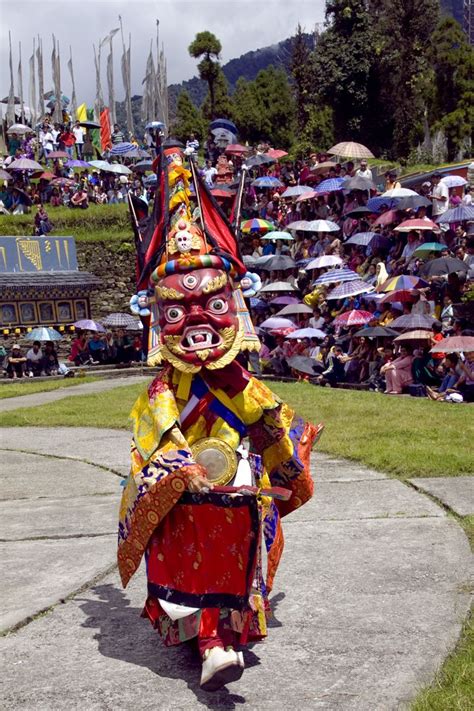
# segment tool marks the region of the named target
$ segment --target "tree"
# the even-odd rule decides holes
[[[194,40],[189,46],[188,50],[190,55],[196,59],[202,58],[198,65],[198,69],[200,78],[208,83],[210,100],[210,115],[211,119],[215,117],[215,85],[219,70],[219,57],[222,47],[220,42],[215,35],[208,31],[197,33]]]
[[[427,100],[433,80],[433,73],[430,67],[429,55],[432,34],[437,22],[439,11],[439,0],[413,0],[398,2],[391,0],[378,0],[377,47],[380,59],[378,63],[383,82],[381,89],[381,99],[386,111],[391,115],[393,123],[393,149],[395,157],[406,158],[412,149],[423,136],[423,126]]]
[[[214,109],[211,108],[211,95],[209,91],[202,105],[202,112],[205,118],[211,120],[215,117],[232,119],[234,111],[233,101],[229,94],[229,87],[225,76],[220,66],[218,66],[214,84]]]
[[[204,123],[201,111],[194,105],[187,91],[183,90],[179,95],[177,103],[176,118],[172,128],[172,133],[179,139],[184,142],[188,139],[190,134],[194,133],[200,141],[204,135]]]
[[[335,140],[363,140],[370,144],[369,137],[365,135],[365,128],[371,108],[369,104],[368,87],[374,60],[374,40],[371,16],[367,9],[365,0],[331,0],[326,3],[326,17],[329,27],[321,35],[314,51],[313,75],[318,83],[317,93],[321,102],[331,107],[333,112]]]
[[[252,143],[256,143],[261,139],[262,117],[262,108],[255,82],[240,78],[237,82],[235,91],[233,96],[234,108],[234,120],[239,130],[239,134],[242,140]]]
[[[472,138],[474,127],[474,50],[469,44],[459,24],[452,18],[443,16],[432,36],[430,61],[434,72],[434,85],[429,108],[430,123],[435,130],[443,130],[447,140],[448,159],[453,160],[465,142]]]
[[[302,133],[307,124],[311,108],[314,98],[311,53],[306,42],[304,34],[300,24],[298,24],[296,34],[293,40],[290,64],[290,69],[293,82],[293,93],[296,104],[297,129]]]
[[[266,138],[277,148],[287,148],[291,145],[294,135],[295,106],[286,73],[280,69],[276,69],[271,65],[266,69],[260,71],[255,80],[255,87],[258,99],[258,104],[261,108],[261,137]]]

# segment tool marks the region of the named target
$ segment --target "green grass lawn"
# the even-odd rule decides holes
[[[49,381],[37,381],[24,378],[22,382],[14,381],[0,385],[0,399],[4,399],[60,389],[83,384],[89,382],[93,382],[101,379],[93,376],[80,377]]]
[[[274,383],[270,384],[272,389],[306,418],[315,422],[324,421],[326,429],[318,446],[320,451],[358,461],[366,465],[403,479],[420,476],[457,476],[472,473],[472,460],[466,419],[473,414],[470,406],[438,403],[427,400],[389,397],[381,394],[316,387],[305,383]],[[55,426],[84,426],[122,428],[128,428],[128,413],[143,385],[121,386],[103,394],[79,396],[39,407],[19,409],[5,414],[3,421],[6,426],[44,425]]]

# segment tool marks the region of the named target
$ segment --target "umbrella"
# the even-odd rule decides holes
[[[7,181],[12,179],[12,177],[8,172],[3,169],[0,168],[0,180],[4,180]]]
[[[342,181],[342,189],[347,190],[357,190],[366,191],[375,190],[376,187],[372,180],[359,176],[354,176],[356,177],[347,178]]]
[[[235,195],[235,191],[230,190],[223,187],[220,188],[218,187],[214,188],[212,188],[210,192],[214,197],[221,198],[227,198],[225,199],[231,198]]]
[[[280,296],[282,297],[277,297],[273,299],[268,303],[273,306],[278,306],[282,305],[283,306],[291,304],[295,304],[299,303],[299,302],[298,298],[291,296]]]
[[[110,172],[122,175],[128,175],[132,174],[132,170],[126,166],[118,163],[113,163],[106,169],[104,169],[108,172]]]
[[[246,234],[251,233],[265,233],[271,231],[275,229],[275,225],[268,221],[264,220],[260,218],[255,218],[241,222],[241,231]]]
[[[140,172],[144,172],[152,170],[152,167],[153,163],[151,159],[145,159],[138,162],[134,165],[134,170]]]
[[[265,188],[278,188],[283,187],[283,183],[277,178],[272,176],[265,176],[256,179],[250,184],[254,187]]]
[[[435,223],[428,219],[410,219],[404,221],[394,228],[394,231],[401,232],[409,232],[413,230],[422,231],[439,231],[439,227]]]
[[[318,193],[311,189],[309,192],[304,193],[297,198],[296,201],[298,203],[308,200],[314,199],[314,198],[318,197]]]
[[[125,330],[133,332],[134,331],[141,331],[143,330],[143,326],[142,322],[139,320],[132,324],[131,324],[125,327]]]
[[[394,338],[394,342],[401,342],[407,340],[431,340],[432,335],[430,331],[421,329],[416,329],[407,332],[398,336]]]
[[[313,338],[324,339],[328,335],[324,332],[322,330],[310,327],[306,327],[308,328],[297,329],[287,336],[289,338],[296,339],[301,338]]]
[[[287,360],[288,365],[294,370],[314,377],[318,374],[314,368],[321,370],[321,365],[313,359],[309,357],[305,356],[293,356]]]
[[[55,178],[51,180],[51,186],[66,187],[74,187],[76,183],[75,182],[74,180],[68,178],[60,177],[59,178]]]
[[[407,188],[399,187],[401,188],[395,188],[382,193],[382,197],[387,198],[402,198],[410,196],[415,196],[419,194],[415,191]]]
[[[156,174],[153,174],[148,176],[143,179],[143,182],[146,187],[149,187],[157,184],[158,179]]]
[[[286,337],[297,329],[294,325],[292,327],[280,328],[275,328],[270,330],[269,333],[274,336],[281,336]],[[265,333],[265,331],[262,332]]]
[[[212,120],[210,124],[210,130],[222,129],[227,130],[237,135],[237,129],[234,123],[228,119],[222,118],[217,118]]]
[[[333,255],[324,255],[314,259],[309,262],[305,268],[309,270],[330,267],[342,264],[342,260],[340,257]]]
[[[65,166],[69,168],[87,168],[89,167],[89,163],[85,161],[77,159],[66,161]]]
[[[285,255],[278,254],[276,255],[268,255],[258,258],[255,266],[258,268],[269,271],[293,269],[296,265],[294,260],[290,257]]]
[[[97,169],[98,170],[109,170],[110,166],[110,163],[106,161],[102,160],[90,160],[89,165]]]
[[[293,315],[308,314],[313,314],[313,309],[305,304],[299,303],[297,304],[291,304],[286,306],[277,313],[277,317],[284,317]]]
[[[281,195],[282,198],[298,197],[306,193],[312,192],[312,190],[309,186],[305,185],[298,185],[292,186],[287,188]]]
[[[35,133],[34,129],[26,125],[20,123],[18,124],[14,124],[7,129],[7,134],[11,134],[22,135],[29,133]]]
[[[262,240],[274,240],[293,241],[294,237],[290,234],[288,232],[275,230],[268,234],[261,237]]]
[[[91,319],[83,319],[75,322],[73,325],[76,329],[82,330],[86,330],[98,332],[105,332],[106,329],[99,323]]]
[[[377,197],[373,197],[368,200],[366,206],[369,209],[373,212],[379,212],[383,207],[386,210],[397,207],[398,199]]]
[[[114,144],[110,150],[110,155],[118,155],[120,156],[128,152],[136,149],[138,147],[134,144],[129,142],[121,142],[121,143]]]
[[[88,129],[100,129],[101,127],[99,123],[92,121],[81,121],[83,122],[79,122],[79,125]]]
[[[374,232],[361,232],[363,233],[358,233],[351,236],[346,242],[346,244],[353,244],[361,246],[365,246],[369,245],[374,238],[380,236]]]
[[[396,203],[397,210],[417,209],[420,207],[427,207],[431,206],[431,201],[425,197],[417,194],[402,198],[395,199]]]
[[[325,180],[324,180],[313,189],[316,194],[327,193],[342,190],[341,184],[345,181],[341,178],[330,178]]]
[[[326,300],[338,299],[357,295],[363,293],[369,292],[373,290],[373,287],[361,280],[351,280],[351,281],[342,283],[326,295]]]
[[[266,155],[276,160],[278,160],[288,155],[289,154],[285,151],[280,149],[274,149],[272,148],[268,150]]]
[[[391,224],[395,222],[398,218],[397,211],[392,209],[385,212],[375,219],[371,226],[386,226]]]
[[[263,321],[260,325],[261,328],[270,329],[295,328],[295,324],[290,319],[281,317],[274,316],[267,319]]]
[[[313,286],[321,284],[335,283],[340,282],[352,281],[356,279],[360,279],[360,277],[357,273],[350,269],[346,268],[341,268],[339,269],[333,269],[323,274],[314,281]]]
[[[363,336],[366,337],[394,337],[398,335],[396,331],[390,328],[386,327],[378,326],[368,327],[361,329],[354,334],[354,336],[359,337]]]
[[[249,147],[238,144],[230,144],[225,148],[225,153],[228,154],[239,156],[247,153],[251,150],[250,149]]]
[[[268,309],[269,307],[269,303],[264,300],[256,297],[252,297],[249,299],[250,303],[250,307],[254,309]]]
[[[375,318],[371,312],[354,309],[353,310],[343,313],[336,317],[334,321],[334,325],[354,326],[366,324]]]
[[[57,150],[59,151],[51,151],[48,156],[48,158],[55,159],[68,158],[69,154],[64,151]]]
[[[429,278],[435,276],[446,275],[455,272],[467,273],[469,269],[469,265],[463,261],[459,259],[451,257],[442,257],[426,262],[420,271],[423,276]]]
[[[249,268],[255,268],[256,263],[256,259],[254,258],[250,255],[243,255],[242,260],[245,266]]]
[[[454,336],[443,339],[436,344],[430,351],[434,353],[451,353],[474,352],[474,337],[470,336]]]
[[[331,168],[335,169],[337,164],[335,162],[329,161],[325,161],[318,164],[318,165],[313,168],[311,168],[311,172],[315,174],[323,173],[327,173]]]
[[[305,229],[308,223],[308,221],[304,220],[300,220],[298,221],[294,221],[290,223],[286,226],[286,229],[293,230],[297,231]]]
[[[400,276],[389,277],[382,285],[380,290],[384,292],[400,290],[407,290],[430,285],[425,281],[416,276],[408,275],[398,275]]]
[[[360,206],[351,210],[348,212],[344,213],[344,217],[351,217],[357,219],[361,219],[364,215],[368,215],[372,213],[372,211],[368,208],[364,206]]]
[[[339,231],[340,229],[339,225],[329,220],[317,219],[307,223],[306,231],[315,232],[330,232]]]
[[[246,166],[250,168],[266,164],[274,163],[275,159],[271,157],[267,154],[266,155],[258,154],[253,156],[252,156],[245,161]]]
[[[416,257],[421,257],[426,256],[433,252],[439,252],[448,248],[445,246],[447,245],[436,242],[431,242],[429,243],[425,243],[416,248],[413,254]]]
[[[116,312],[109,315],[104,319],[103,318],[102,324],[107,327],[120,327],[124,328],[132,324],[134,325],[136,322],[136,318],[129,314],[125,313]]]
[[[289,292],[296,291],[296,288],[291,284],[287,282],[282,281],[278,281],[269,284],[260,289],[260,293]]]
[[[60,333],[53,328],[49,327],[36,327],[32,331],[25,336],[27,340],[46,342],[47,341],[60,341],[63,337]]]
[[[441,215],[437,217],[436,222],[439,223],[444,223],[461,222],[467,220],[474,220],[474,206],[470,205],[462,205],[455,208],[448,210]]]
[[[468,181],[462,177],[458,175],[448,175],[441,178],[440,182],[444,183],[448,188],[461,187],[466,185]]]
[[[39,180],[51,181],[52,180],[56,177],[53,173],[46,171],[44,172],[42,172],[39,176],[35,176],[33,177],[38,177]]]
[[[328,150],[327,153],[338,156],[349,158],[355,158],[359,159],[366,158],[374,158],[374,156],[370,150],[362,144],[353,142],[342,142],[335,145]]]
[[[397,302],[404,303],[408,303],[416,301],[419,295],[419,291],[415,289],[402,289],[398,290],[392,291],[382,296],[380,300],[381,304]]]
[[[39,163],[33,160],[25,158],[22,158],[15,160],[8,166],[9,170],[41,171],[43,170],[43,166]]]
[[[436,319],[422,314],[407,314],[399,317],[392,321],[390,325],[391,328],[400,329],[424,329],[431,330],[432,326]]]
[[[13,186],[13,191],[19,193],[24,199],[23,204],[29,206],[32,204],[32,200],[30,196],[23,190],[22,189],[15,186],[14,188]]]
[[[163,130],[166,128],[165,124],[159,121],[150,121],[152,122],[148,122],[145,126],[145,130]]]

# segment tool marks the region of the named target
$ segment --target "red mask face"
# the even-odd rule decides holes
[[[232,361],[238,353],[242,339],[236,308],[228,275],[222,270],[209,268],[168,276],[162,279],[155,290],[159,314],[160,335],[163,358],[183,372],[196,372],[203,367],[214,369],[222,367]]]

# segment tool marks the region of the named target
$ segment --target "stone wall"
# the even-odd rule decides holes
[[[98,320],[113,312],[121,312],[130,313],[129,304],[130,297],[136,292],[135,269],[135,252],[134,247],[130,242],[113,240],[113,241],[88,242],[77,240],[76,245],[79,269],[90,272],[102,280],[102,287],[91,292],[90,298],[91,304],[91,318]]]

